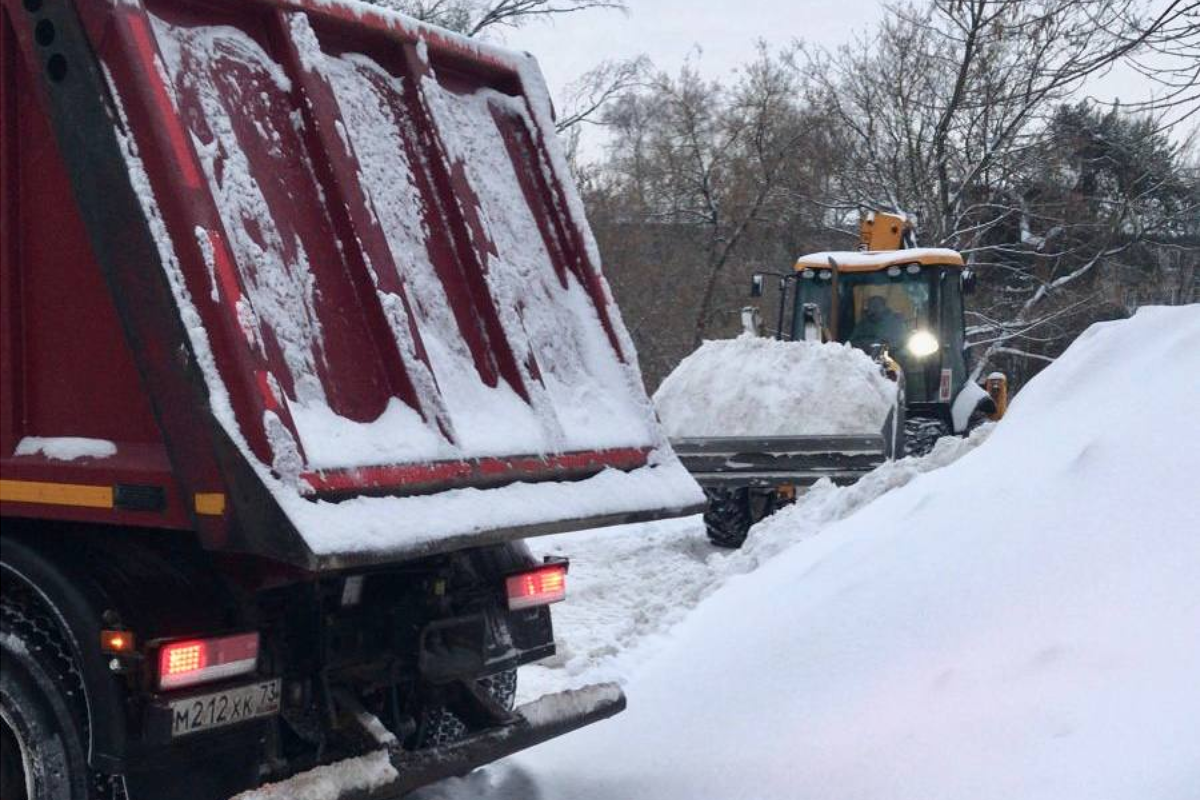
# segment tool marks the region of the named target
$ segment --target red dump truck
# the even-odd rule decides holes
[[[543,81],[532,58],[473,42],[372,7],[333,0],[0,0],[0,509],[3,513],[0,605],[2,798],[220,799],[333,761],[371,759],[340,772],[352,797],[391,797],[617,713],[625,699],[615,686],[595,686],[514,706],[516,667],[554,653],[549,604],[564,597],[566,562],[533,558],[525,537],[693,513],[703,499],[661,435],[555,137]]]

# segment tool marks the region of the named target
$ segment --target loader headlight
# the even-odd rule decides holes
[[[939,343],[934,335],[927,331],[920,330],[913,333],[908,340],[907,345],[908,352],[915,357],[920,358],[924,358],[937,352],[939,348]]]

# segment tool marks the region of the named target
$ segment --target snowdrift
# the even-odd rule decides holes
[[[1200,470],[1200,431],[1194,406],[1200,361],[1200,306],[1142,310],[1132,320],[1095,326],[1024,390],[986,444],[948,467],[919,477],[771,560],[747,578],[729,580],[677,628],[669,645],[630,682],[630,711],[612,722],[533,750],[509,768],[468,782],[499,797],[665,799],[677,798],[998,798],[1108,798],[1194,800],[1200,780],[1200,515],[1194,481]],[[778,514],[750,535],[752,543],[801,524],[801,507]],[[453,786],[429,796],[458,796]]]
[[[880,373],[878,366],[865,354],[847,345],[799,341],[789,342],[745,335],[736,339],[707,341],[679,364],[654,394],[654,402],[669,437],[767,436],[792,436],[878,433],[895,401],[895,385]]]
[[[669,641],[667,634],[703,600],[734,578],[754,570],[798,542],[815,535],[882,496],[931,471],[947,466],[982,444],[993,428],[991,424],[978,427],[969,438],[943,437],[926,456],[887,461],[852,485],[840,486],[823,479],[804,492],[780,525],[772,518],[762,523],[739,550],[714,549],[708,541],[702,517],[602,529],[580,534],[550,536],[529,543],[536,554],[571,558],[572,568],[567,601],[555,607],[556,657],[521,669],[518,691],[523,702],[547,693],[604,681],[625,682]]]

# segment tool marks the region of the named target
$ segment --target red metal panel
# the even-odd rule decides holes
[[[538,134],[532,133],[522,121],[493,107],[493,115],[507,145],[510,157],[517,168],[526,201],[535,212],[546,247],[551,254],[564,286],[566,272],[570,271],[585,288],[594,306],[598,309],[601,322],[611,346],[622,361],[625,357],[613,327],[607,296],[602,287],[596,266],[589,262],[577,227],[565,218],[563,210],[567,204],[560,185],[545,176],[552,171],[534,160],[545,158],[545,145]]]
[[[19,387],[20,375],[17,364],[19,355],[20,307],[17,301],[19,290],[17,262],[19,253],[17,242],[18,187],[16,173],[18,137],[14,126],[17,118],[16,78],[17,53],[7,9],[0,5],[0,453],[11,453],[19,435],[19,421],[22,416]]]
[[[318,493],[332,495],[350,493],[370,487],[391,493],[419,493],[438,486],[484,484],[501,479],[505,481],[552,477],[564,480],[593,474],[607,468],[632,469],[646,464],[648,450],[627,448],[617,450],[506,458],[488,458],[466,461],[361,468],[350,470],[335,470],[304,474],[301,478]]]
[[[120,484],[161,487],[167,502],[165,513],[145,513],[6,502],[5,512],[26,516],[169,527],[189,527],[189,515],[175,485],[160,432],[78,211],[54,136],[33,91],[34,82],[18,53],[6,7],[0,38],[0,230],[0,456],[0,469],[5,480],[112,486]],[[26,437],[84,437],[114,442],[118,454],[109,458],[56,461],[39,454],[14,456],[18,443]]]
[[[77,3],[151,183],[150,205],[166,229],[159,237],[169,269],[177,269],[198,320],[187,323],[202,330],[236,423],[225,425],[265,465],[279,468],[290,433],[308,485],[322,493],[431,491],[449,485],[578,477],[611,466],[626,469],[645,464],[648,438],[595,446],[596,451],[352,465],[343,469],[314,469],[291,411],[314,395],[343,421],[369,424],[399,399],[454,449],[460,445],[425,337],[432,316],[429,280],[414,284],[414,265],[396,254],[361,178],[363,163],[345,139],[343,110],[333,86],[306,65],[292,23],[299,17],[315,31],[324,54],[368,53],[386,74],[362,74],[394,122],[420,207],[434,282],[481,385],[509,389],[528,404],[545,406],[550,379],[570,383],[544,349],[554,347],[553,334],[525,335],[525,315],[535,303],[557,303],[548,287],[582,286],[618,362],[625,360],[596,264],[591,264],[538,130],[512,102],[525,103],[518,61],[366,9],[288,0],[149,0],[138,3]],[[61,225],[49,215],[46,222],[67,232],[59,237],[21,219],[41,262],[57,265],[22,290],[23,307],[58,309],[60,325],[31,329],[28,351],[62,359],[61,374],[39,362],[37,377],[26,382],[37,416],[83,419],[90,395],[103,391],[103,402],[91,405],[99,438],[158,441],[157,429],[131,359],[98,370],[122,332],[93,263],[79,219]],[[421,81],[458,95],[496,91],[502,102],[490,109],[518,185],[512,200],[523,201],[546,256],[546,275],[534,275],[525,298],[499,298],[490,272],[496,253],[484,207],[463,165],[451,158]],[[187,491],[221,489],[211,457],[185,449],[171,450],[176,472],[188,461]],[[85,316],[94,321],[97,336],[81,346],[68,321]],[[46,172],[46,192],[69,197],[70,185],[62,169]],[[5,418],[17,418],[18,394],[6,393]],[[64,383],[63,374],[94,377],[95,383]],[[181,426],[185,408],[159,410]],[[146,363],[166,364],[169,354],[155,350]],[[4,359],[11,371],[34,356]],[[385,308],[385,297],[399,298],[399,310]],[[34,194],[21,185],[22,205]],[[63,299],[69,285],[79,296]]]
[[[21,91],[18,113],[18,193],[22,201],[18,236],[20,287],[16,300],[22,311],[23,435],[81,436],[136,444],[162,441],[113,305],[72,197],[72,191],[52,134],[30,91]]]

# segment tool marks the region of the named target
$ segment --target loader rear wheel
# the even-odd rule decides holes
[[[435,748],[449,745],[461,740],[470,732],[466,724],[451,711],[443,707],[429,708],[422,714],[417,733],[417,748]],[[517,685],[517,670],[513,669],[479,679],[478,684],[506,709],[511,711],[515,705]]]
[[[719,547],[736,549],[741,547],[746,539],[753,521],[748,490],[708,489],[706,493],[708,502],[704,515],[704,520],[708,537],[713,544]]]
[[[83,733],[78,706],[82,699],[70,662],[63,660],[60,644],[49,630],[39,628],[6,604],[0,627],[0,772],[0,796],[5,800],[87,800],[89,779]]]
[[[941,420],[920,417],[907,419],[904,426],[905,433],[904,450],[904,455],[920,457],[929,454],[939,439],[952,434],[951,427]]]

